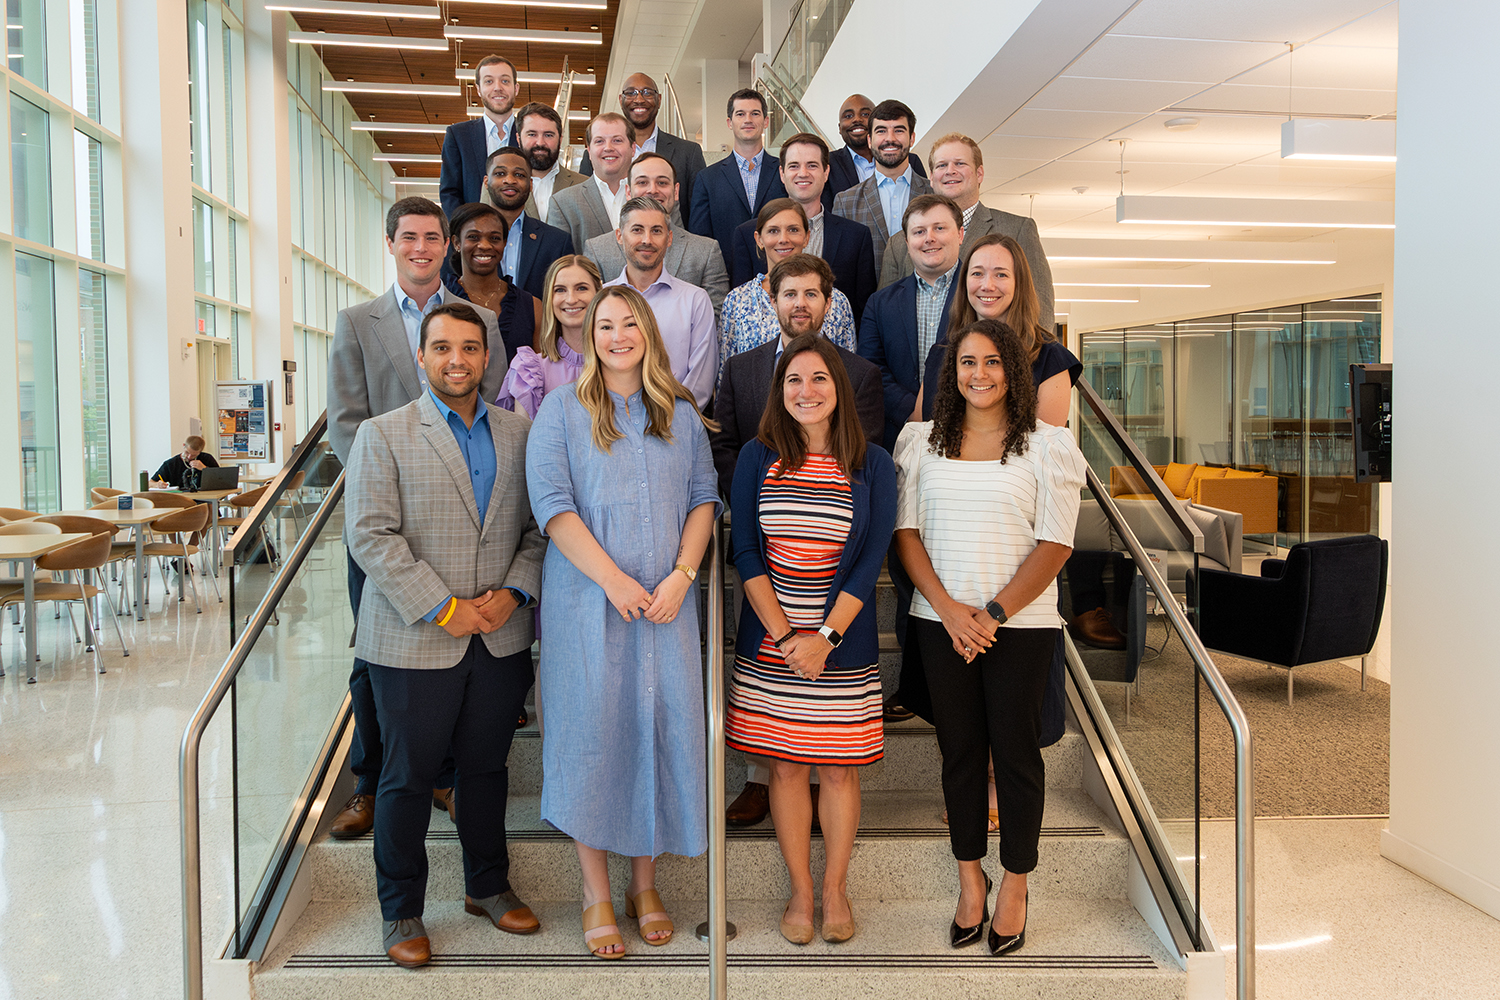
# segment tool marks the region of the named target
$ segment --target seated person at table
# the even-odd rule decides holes
[[[156,488],[165,485],[180,489],[184,488],[184,479],[189,471],[197,472],[209,467],[218,467],[219,464],[213,456],[204,452],[205,440],[200,436],[193,435],[185,438],[181,452],[164,462],[153,476],[152,485]]]

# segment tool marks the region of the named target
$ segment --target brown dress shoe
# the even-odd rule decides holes
[[[335,819],[330,829],[330,834],[333,838],[342,840],[356,838],[367,833],[372,829],[374,816],[373,812],[375,796],[371,795],[355,793],[346,803]]]
[[[915,717],[915,713],[900,704],[896,695],[892,694],[884,703],[882,713],[882,721],[887,722],[898,722],[910,720]]]
[[[1123,650],[1126,646],[1125,636],[1115,627],[1108,612],[1102,608],[1097,608],[1077,616],[1070,625],[1073,636],[1096,648],[1115,650]]]
[[[742,791],[726,811],[726,821],[729,826],[742,827],[754,825],[764,820],[769,813],[769,793],[767,785],[748,781]]]
[[[465,912],[486,917],[497,929],[511,934],[524,935],[533,933],[541,927],[532,910],[518,898],[512,890],[482,899],[465,896]]]
[[[433,808],[446,810],[452,822],[456,823],[456,804],[454,790],[450,788],[433,788]]]
[[[430,941],[420,917],[395,921],[385,921],[383,925],[385,950],[389,958],[403,968],[417,968],[431,961]]]

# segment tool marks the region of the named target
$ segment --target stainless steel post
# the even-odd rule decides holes
[[[708,554],[707,586],[708,590],[706,641],[707,775],[709,822],[708,860],[708,920],[697,927],[697,936],[710,945],[709,1000],[724,1000],[727,996],[727,944],[737,930],[727,919],[726,907],[727,879],[726,793],[724,777],[725,761],[724,732],[725,727],[723,562],[720,538],[721,522],[715,522]]]

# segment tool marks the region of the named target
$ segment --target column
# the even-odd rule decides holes
[[[729,96],[741,88],[739,64],[735,59],[703,59],[702,64],[702,87],[704,114],[704,148],[710,161],[719,158],[719,153],[727,153],[732,144],[732,137],[727,125],[726,107]]]

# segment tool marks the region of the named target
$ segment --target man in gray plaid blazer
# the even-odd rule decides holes
[[[430,390],[405,406],[362,422],[350,454],[346,498],[351,551],[367,574],[361,605],[355,655],[367,662],[385,753],[374,809],[374,855],[387,955],[403,967],[418,967],[431,959],[430,942],[422,922],[427,878],[426,843],[432,785],[450,748],[455,767],[456,820],[464,854],[465,910],[510,933],[531,933],[540,923],[511,889],[505,835],[508,751],[532,676],[533,615],[520,610],[535,605],[545,544],[531,514],[523,461],[529,420],[486,403],[478,392],[488,361],[485,323],[469,304],[452,302],[433,309],[420,325],[418,357]]]

